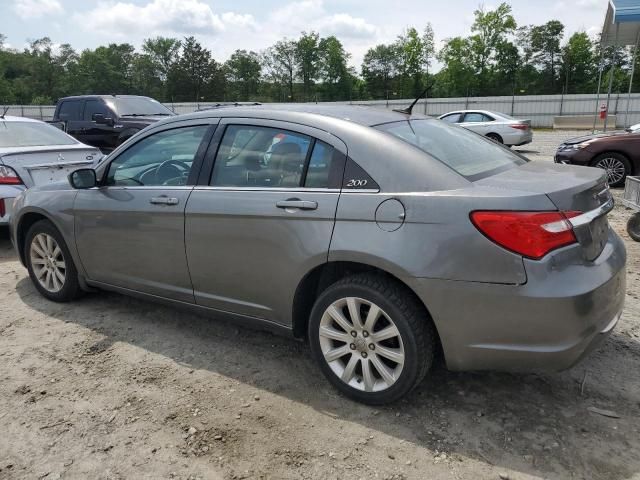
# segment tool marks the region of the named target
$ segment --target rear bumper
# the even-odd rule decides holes
[[[13,210],[13,202],[16,196],[17,196],[26,189],[24,186],[3,185],[4,186],[0,186],[0,199],[4,199],[5,209],[5,215],[0,218],[0,226],[8,226]]]
[[[532,142],[533,138],[533,132],[531,129],[524,131],[513,129],[513,133],[511,132],[503,137],[504,144],[510,146],[520,146],[528,144]]]
[[[423,279],[408,280],[429,309],[439,333],[448,367],[453,370],[495,370],[516,371],[561,370],[572,367],[591,351],[611,333],[621,314],[624,305],[626,274],[625,270],[626,254],[622,240],[611,230],[608,242],[602,253],[595,261],[556,268],[551,254],[541,261],[525,261],[528,277],[526,285],[502,285]]]

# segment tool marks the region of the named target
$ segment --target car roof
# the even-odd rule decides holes
[[[448,115],[454,114],[473,113],[481,113],[493,116],[496,116],[504,118],[506,114],[499,112],[489,110],[479,109],[469,109],[465,110],[458,110],[445,113],[440,116],[441,117]]]
[[[13,116],[5,115],[7,116],[1,117],[0,116],[0,121],[9,122],[21,122],[40,123],[44,123],[42,121],[25,117]]]
[[[234,106],[222,106],[218,108],[212,108],[179,116],[180,119],[216,117],[241,117],[270,118],[280,120],[291,120],[302,115],[310,117],[328,117],[351,122],[365,126],[372,126],[411,119],[426,119],[430,117],[418,114],[409,115],[392,111],[385,108],[377,108],[345,104],[330,105],[308,104],[262,104],[264,105]]]
[[[58,101],[69,100],[97,99],[98,98],[102,99],[125,98],[150,98],[150,97],[138,95],[118,95],[112,94],[114,95],[104,94],[93,94],[89,95],[81,95],[62,97]]]

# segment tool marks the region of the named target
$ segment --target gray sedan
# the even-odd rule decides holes
[[[473,133],[427,117],[349,106],[286,105],[224,108],[165,119],[142,131],[113,152],[96,168],[71,173],[69,182],[33,188],[19,196],[11,223],[12,239],[39,293],[52,301],[68,301],[91,289],[104,289],[181,306],[235,322],[257,325],[308,340],[314,357],[332,385],[350,397],[369,404],[391,403],[409,392],[427,375],[437,351],[442,351],[449,370],[556,370],[571,367],[608,335],[620,317],[625,293],[625,250],[621,239],[608,227],[607,214],[614,205],[602,170],[531,162]]]
[[[533,138],[533,133],[530,120],[517,119],[508,115],[501,113],[483,110],[465,110],[461,111],[451,112],[438,117],[438,118],[449,123],[454,123],[509,147],[514,146],[521,146],[532,142]]]

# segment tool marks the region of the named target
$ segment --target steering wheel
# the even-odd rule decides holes
[[[181,177],[190,170],[190,166],[184,162],[179,160],[170,159],[161,163],[156,169],[155,174],[156,182],[161,183],[168,181],[177,177]]]

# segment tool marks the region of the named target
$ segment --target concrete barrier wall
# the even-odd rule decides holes
[[[507,96],[495,97],[443,98],[433,98],[419,101],[413,111],[433,116],[438,116],[454,110],[469,109],[480,109],[500,112],[524,119],[530,119],[534,128],[553,128],[555,117],[568,116],[594,115],[599,109],[600,104],[606,102],[606,96],[601,96],[598,102],[595,94],[579,95]],[[632,94],[628,103],[626,94],[615,95],[611,98],[609,112],[614,115],[618,128],[640,123],[640,94]],[[51,121],[56,107],[49,105],[10,105],[7,114]],[[395,100],[358,101],[348,102],[322,102],[328,104],[350,104],[392,109],[405,107],[412,103],[411,99]],[[187,113],[216,104],[216,102],[197,103],[170,103],[164,104],[178,114]],[[627,116],[627,102],[630,110]],[[5,109],[0,105],[0,112]]]

